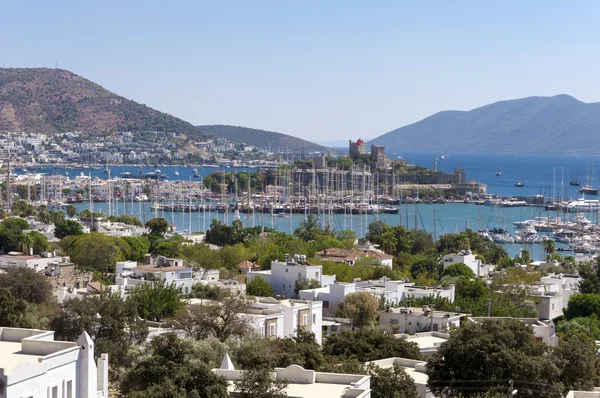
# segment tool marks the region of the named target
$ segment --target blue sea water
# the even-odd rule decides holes
[[[576,176],[583,185],[589,176],[589,183],[596,186],[594,178],[596,164],[600,165],[600,156],[520,154],[413,152],[397,152],[388,154],[395,159],[400,156],[410,163],[432,168],[434,156],[437,160],[438,170],[452,173],[457,168],[464,168],[468,179],[487,184],[489,193],[505,196],[529,196],[542,194],[547,197],[560,196],[573,198],[578,197],[577,187],[570,187],[568,182]],[[401,224],[411,228],[417,227],[439,235],[452,232],[459,232],[467,228],[475,230],[498,227],[505,228],[514,233],[512,222],[543,216],[558,216],[555,212],[550,214],[541,208],[498,208],[457,203],[442,204],[423,204],[403,206],[397,215],[384,214],[363,216],[355,215],[325,215],[322,221],[333,225],[339,229],[353,229],[359,237],[364,236],[368,223],[381,219],[391,225]],[[205,231],[213,218],[228,223],[233,222],[233,213],[193,213],[190,220],[189,214],[167,212],[158,214],[150,210],[149,203],[136,204],[127,208],[121,203],[119,212],[133,213],[143,220],[147,220],[157,215],[165,217],[176,226],[177,231]],[[241,220],[246,226],[263,225],[287,232],[293,231],[305,217],[301,214],[284,217],[273,217],[269,214],[256,213],[252,215],[241,214]],[[159,166],[160,171],[168,176],[169,180],[194,180],[192,167]],[[39,172],[66,175],[73,177],[80,173],[105,178],[104,168],[83,170],[43,168]],[[506,244],[505,248],[513,257],[523,248],[529,249],[535,258],[540,259],[543,253],[542,245]],[[131,166],[111,166],[111,175],[117,176],[122,172],[130,172],[135,175],[139,174],[140,168]],[[220,168],[206,167],[197,169],[203,177]],[[93,209],[107,212],[107,203],[95,203]],[[598,214],[586,214],[591,221],[598,223]],[[157,167],[143,167],[144,173],[155,171]],[[513,185],[521,180],[522,173],[524,187],[518,188]],[[247,168],[227,168],[226,171],[241,171]],[[76,205],[80,210],[87,207],[86,203]],[[497,171],[503,174],[499,177],[494,176]]]

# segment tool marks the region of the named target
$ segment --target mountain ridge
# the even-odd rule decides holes
[[[467,111],[450,110],[438,112],[424,119],[381,135],[369,142],[380,145],[418,151],[501,152],[526,153],[595,153],[599,150],[600,126],[600,103],[585,103],[565,93],[549,97],[536,96],[500,101]]]
[[[224,138],[231,142],[244,143],[255,147],[264,148],[271,148],[272,151],[291,149],[298,150],[303,150],[307,152],[321,152],[326,153],[330,151],[328,147],[293,136],[271,131],[256,129],[247,127],[227,125],[202,125],[197,127],[204,132],[220,138]]]

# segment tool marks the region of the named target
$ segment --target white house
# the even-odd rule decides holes
[[[295,282],[302,280],[315,280],[319,282],[322,287],[326,287],[335,281],[335,276],[324,276],[322,273],[322,266],[318,265],[311,265],[307,263],[306,256],[296,254],[292,261],[287,254],[285,262],[275,261],[271,262],[271,269],[264,271],[248,271],[247,276],[248,282],[257,277],[263,278],[270,284],[277,295],[287,298],[294,296]]]
[[[154,281],[163,280],[168,284],[174,283],[184,295],[189,293],[194,282],[192,272],[192,268],[183,266],[183,259],[159,258],[158,264],[132,267],[136,262],[122,262],[118,263],[116,268],[117,274],[115,278],[115,288],[124,293],[143,283],[153,283]]]
[[[271,298],[257,298],[256,302],[249,307],[252,309],[262,309],[277,310],[283,312],[283,337],[293,337],[297,336],[299,328],[305,328],[315,334],[316,341],[321,345],[322,337],[322,307],[323,303],[319,301],[297,300],[278,300]]]
[[[388,330],[396,334],[405,333],[416,333],[432,331],[435,332],[441,331],[448,332],[451,327],[458,327],[465,314],[456,313],[441,311],[436,311],[426,306],[422,308],[413,307],[390,308],[380,312],[379,321],[381,328]]]
[[[284,338],[284,312],[278,309],[260,308],[249,308],[245,313],[240,315],[246,318],[251,329],[255,331],[257,335],[263,338]]]
[[[499,317],[467,317],[469,321],[477,323],[481,322],[500,321],[512,319],[531,326],[532,329],[537,340],[551,346],[558,346],[558,338],[555,333],[556,331],[555,325],[552,320],[546,321],[541,321],[535,318],[521,318]]]
[[[35,270],[37,272],[45,272],[46,268],[49,264],[64,264],[69,263],[70,258],[67,256],[54,256],[54,254],[50,252],[39,255],[25,255],[19,252],[9,252],[8,254],[0,255],[0,269],[12,266],[25,267]]]
[[[387,304],[393,306],[404,300],[412,298],[420,298],[432,296],[446,298],[452,302],[455,300],[455,288],[453,284],[448,287],[422,287],[414,286],[414,283],[402,280],[398,281],[393,281],[385,277],[377,280],[362,281],[358,280],[352,283],[336,282],[326,287],[302,290],[299,293],[300,298],[306,300],[316,300],[323,301],[323,313],[327,316],[333,316],[337,311],[339,304],[343,302],[346,295],[356,292],[366,292],[370,293],[379,299],[384,298]]]
[[[76,342],[54,341],[54,332],[41,330],[9,328],[0,328],[0,397],[13,398],[56,398],[60,397],[69,398],[108,398],[108,354],[102,354],[98,360],[94,361],[94,343],[88,334],[84,331]]]
[[[370,379],[370,375],[362,375],[334,373],[317,372],[313,370],[306,370],[300,366],[296,365],[291,365],[286,368],[275,368],[271,374],[274,379],[288,382],[285,391],[287,397],[294,398],[310,397],[329,398],[371,398]],[[236,370],[228,354],[225,355],[220,367],[212,370],[215,374],[224,378],[228,383],[228,391],[231,397],[236,395],[235,381],[242,380],[244,370]]]
[[[487,276],[490,270],[490,265],[485,265],[469,250],[464,250],[454,254],[445,255],[443,259],[445,269],[450,265],[457,263],[463,263],[467,265],[474,273],[478,277],[482,277]]]

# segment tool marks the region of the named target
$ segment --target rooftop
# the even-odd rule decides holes
[[[191,267],[175,266],[164,266],[162,267],[154,265],[149,265],[145,266],[139,266],[134,269],[137,270],[147,272],[154,272],[156,273],[173,271],[180,270],[189,270],[193,269]]]

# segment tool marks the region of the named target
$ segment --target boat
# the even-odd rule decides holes
[[[174,173],[175,176],[179,176],[179,172],[176,170]]]
[[[593,200],[585,199],[583,194],[581,198],[570,202],[566,206],[567,212],[594,212],[600,210],[600,200]]]
[[[594,195],[598,195],[599,189],[594,188],[590,185],[585,185],[579,189],[579,192],[583,194]]]
[[[280,212],[281,213],[277,213],[277,217],[283,218],[287,216],[286,213]]]
[[[523,178],[523,171],[521,171],[520,180],[513,185],[516,187],[524,187]]]
[[[569,182],[569,185],[572,186],[580,186],[581,183],[580,182],[576,180],[573,180]]]
[[[129,172],[121,172],[120,175],[121,178],[132,178],[132,174]]]
[[[500,171],[497,171],[495,174],[495,176],[501,176],[502,175]]]
[[[446,160],[446,157],[443,155],[441,155],[440,159],[442,160]]]
[[[383,213],[388,214],[397,214],[399,213],[399,209],[398,208],[394,206],[389,206],[387,205],[383,207]]]
[[[193,170],[193,174],[195,178],[199,178],[200,176],[200,175],[197,168],[194,168]]]

